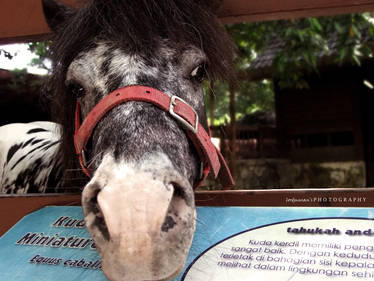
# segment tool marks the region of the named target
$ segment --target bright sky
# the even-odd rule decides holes
[[[10,44],[8,45],[0,45],[0,49],[3,49],[15,56],[10,60],[1,54],[0,57],[0,68],[10,70],[27,68],[29,73],[42,74],[46,74],[47,72],[46,70],[35,67],[29,65],[33,57],[37,57],[28,50],[28,44]]]

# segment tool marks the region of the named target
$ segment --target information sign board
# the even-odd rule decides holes
[[[329,280],[333,278],[340,280],[372,280],[374,276],[374,211],[369,208],[310,208],[262,207],[198,207],[197,228],[185,268],[176,281],[226,281],[267,280],[280,281]],[[25,217],[0,238],[0,270],[3,280],[13,281],[90,280],[107,280],[102,272],[100,258],[97,253],[94,242],[85,230],[81,207],[46,207]]]

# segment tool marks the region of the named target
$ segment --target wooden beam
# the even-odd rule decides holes
[[[374,188],[355,188],[351,189],[308,189],[278,190],[248,190],[226,191],[196,191],[195,196],[197,206],[234,206],[251,207],[255,206],[268,207],[374,207]],[[65,195],[59,194],[36,194],[32,195],[0,195],[0,237],[24,216],[30,213],[46,206],[80,206],[81,202],[80,198],[80,194]]]
[[[352,13],[358,13],[368,11],[374,11],[374,0],[285,0],[281,1],[277,0],[223,0],[223,4],[218,14],[223,23],[232,23],[250,21],[260,21],[282,19],[286,18],[290,19],[313,16],[321,16]],[[41,0],[0,0],[0,44],[40,40],[46,39],[50,31],[46,24],[42,13]],[[81,0],[60,0],[66,4],[73,5]]]
[[[263,0],[259,1],[253,0],[249,1],[241,0],[225,0],[219,15],[223,23],[232,23],[252,21],[263,21],[285,19],[292,19],[306,17],[328,16],[333,15],[355,13],[360,13],[370,11],[374,11],[374,0],[281,0]]]
[[[50,31],[44,19],[42,9],[41,0],[0,0],[0,44],[5,44],[30,41],[45,40],[50,32]],[[76,0],[62,0],[61,2],[70,5],[78,1]]]
[[[56,205],[59,206],[76,206],[80,205],[81,198],[80,194],[75,195],[63,195],[59,194],[49,195],[37,194],[39,195],[32,195],[24,196],[20,195],[10,196],[4,195],[0,195],[0,236],[2,235],[9,229],[18,221],[28,214],[46,206]]]

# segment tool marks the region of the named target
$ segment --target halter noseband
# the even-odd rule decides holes
[[[218,177],[222,185],[225,189],[230,189],[235,184],[228,167],[222,155],[212,143],[209,135],[199,122],[197,112],[183,100],[175,95],[171,97],[164,93],[156,89],[143,86],[127,86],[111,93],[99,102],[86,117],[82,124],[80,122],[80,105],[77,101],[75,116],[75,130],[74,141],[75,149],[79,159],[80,164],[85,174],[90,178],[90,173],[86,165],[84,154],[86,145],[97,123],[103,118],[106,113],[119,104],[131,101],[138,101],[151,103],[163,110],[170,113],[184,128],[186,133],[194,145],[201,159],[203,169],[201,181],[193,188],[200,186],[212,169],[215,178]]]

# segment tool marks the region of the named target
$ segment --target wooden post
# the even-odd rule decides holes
[[[214,87],[214,83],[215,82],[211,81],[209,83],[209,118],[210,122],[209,126],[214,126],[214,115],[215,103],[215,99],[213,87]]]
[[[236,167],[235,169],[236,163],[236,93],[234,88],[230,84],[229,91],[230,96],[229,103],[230,125],[230,136],[229,143],[230,151],[229,166],[232,174],[235,179],[236,171]]]

